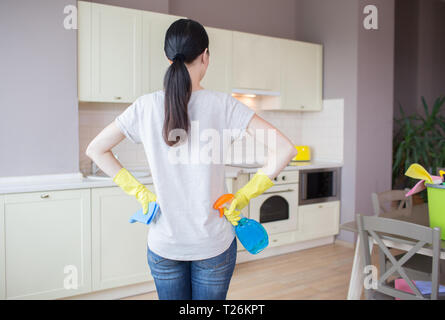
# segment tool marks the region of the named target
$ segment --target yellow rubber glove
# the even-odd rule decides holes
[[[132,175],[129,171],[124,168],[122,168],[116,175],[113,179],[114,182],[121,187],[121,189],[130,195],[134,195],[138,201],[142,206],[144,215],[148,213],[148,207],[150,202],[156,202],[156,195],[151,192]]]
[[[274,184],[270,178],[260,170],[259,170],[248,183],[236,192],[235,197],[232,201],[229,209],[224,213],[226,217],[234,226],[238,225],[238,222],[240,219],[239,215],[241,210],[248,205],[250,199],[254,198],[262,194],[268,189],[274,185]]]
[[[230,211],[230,209],[225,208],[224,213],[224,215],[229,222],[234,226],[236,226],[238,225],[238,221],[241,219],[240,215],[240,211],[234,210]]]

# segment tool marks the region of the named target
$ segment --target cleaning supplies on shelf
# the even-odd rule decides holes
[[[406,194],[406,198],[427,188],[428,200],[428,205],[429,223],[431,228],[437,227],[441,228],[441,239],[445,240],[445,190],[445,185],[443,185],[443,171],[440,172],[440,177],[430,175],[423,167],[418,164],[414,164],[410,166],[405,174],[406,175],[412,178],[421,180]]]
[[[405,175],[414,179],[418,179],[420,180],[406,195],[406,197],[408,197],[425,190],[426,187],[425,182],[429,183],[430,184],[441,184],[442,182],[442,178],[437,176],[431,176],[421,165],[417,164],[412,164],[408,169],[405,174]]]
[[[148,206],[148,213],[146,214],[143,213],[143,209],[142,208],[140,209],[130,217],[129,222],[132,223],[139,222],[148,225],[156,218],[158,214],[160,209],[159,205],[155,202],[150,202]]]
[[[247,251],[252,254],[256,254],[262,251],[268,246],[269,242],[268,235],[266,231],[262,225],[253,219],[249,219],[240,214],[240,219],[237,224],[234,228],[238,239]],[[221,218],[224,214],[225,210],[229,210],[223,205],[227,204],[234,199],[234,194],[225,194],[218,199],[214,204],[213,208],[219,211]]]
[[[405,175],[414,179],[423,180],[424,180],[429,183],[433,183],[433,180],[430,174],[420,165],[416,163],[410,166],[406,172]]]
[[[430,184],[426,184],[428,197],[428,205],[429,223],[431,228],[439,227],[441,230],[441,239],[445,240],[445,185]]]

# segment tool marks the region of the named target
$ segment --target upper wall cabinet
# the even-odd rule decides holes
[[[164,76],[169,65],[169,63],[164,51],[164,43],[166,31],[173,22],[183,17],[143,11],[142,63],[142,89],[144,94],[147,93],[157,91],[163,89],[163,82]]]
[[[205,76],[202,82],[202,86],[207,89],[231,93],[232,53],[232,31],[208,27],[205,27],[209,37],[209,44],[210,62]]]
[[[322,68],[323,58],[322,47],[321,45],[289,40],[281,40],[281,60],[281,109],[286,110],[311,111],[318,111],[322,109],[322,80],[323,74]]]
[[[140,95],[163,89],[163,80],[169,63],[164,51],[164,40],[167,29],[175,21],[183,17],[80,1],[78,3],[79,22],[78,39],[79,101],[132,103]],[[207,89],[230,93],[258,95],[256,99],[251,99],[253,108],[266,110],[318,111],[322,109],[322,49],[321,45],[221,29],[206,27],[209,39],[210,64],[201,85]]]
[[[79,100],[84,101],[119,102],[133,102],[142,92],[142,11],[85,2],[79,2]]]
[[[280,91],[280,45],[281,39],[247,33],[237,32],[233,32],[233,58],[232,87],[235,89],[241,89],[260,90],[278,92]]]

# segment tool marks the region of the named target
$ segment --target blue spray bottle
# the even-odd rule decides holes
[[[238,239],[247,251],[252,254],[256,254],[260,252],[266,248],[269,244],[268,235],[266,231],[262,225],[256,221],[252,219],[247,218],[240,214],[241,219],[238,221],[238,225],[234,227]],[[225,208],[224,205],[230,202],[234,199],[234,194],[225,194],[218,199],[214,204],[213,208],[219,211],[221,217],[223,217]]]

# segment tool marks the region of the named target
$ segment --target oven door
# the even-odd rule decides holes
[[[249,206],[249,216],[262,224],[269,234],[271,234],[297,230],[298,204],[298,184],[289,184],[285,185],[275,185],[266,192],[250,201]]]

